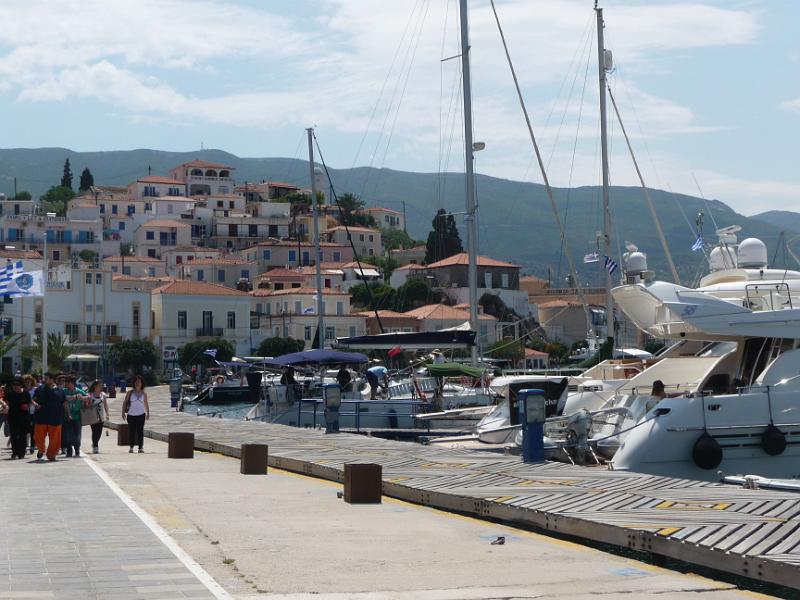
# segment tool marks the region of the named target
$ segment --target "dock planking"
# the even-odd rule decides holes
[[[512,522],[564,535],[667,557],[753,579],[800,589],[800,494],[770,490],[749,490],[729,485],[554,463],[525,464],[517,457],[444,446],[428,446],[351,434],[325,435],[324,431],[252,422],[205,418],[169,410],[167,389],[154,387],[150,391],[152,414],[144,430],[148,437],[165,441],[170,431],[193,431],[196,448],[239,458],[241,443],[268,443],[270,466],[342,482],[345,463],[362,462],[377,463],[383,466],[383,493],[388,496],[441,509]]]

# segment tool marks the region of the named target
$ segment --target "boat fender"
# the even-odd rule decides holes
[[[761,439],[761,447],[769,456],[776,456],[782,454],[786,448],[787,444],[785,434],[779,429],[772,424],[771,424],[765,429]]]
[[[692,455],[694,463],[702,469],[708,470],[716,468],[721,462],[723,457],[722,450],[718,442],[705,431],[696,441],[693,447]]]

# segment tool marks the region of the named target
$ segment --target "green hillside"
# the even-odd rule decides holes
[[[0,150],[0,192],[13,193],[13,177],[16,177],[18,190],[29,190],[36,198],[50,186],[59,183],[65,158],[69,157],[76,177],[87,165],[93,173],[97,184],[125,184],[147,173],[149,166],[154,174],[166,174],[169,168],[195,158],[223,162],[233,166],[238,184],[245,181],[278,180],[308,186],[307,162],[287,158],[243,158],[218,150],[163,152],[153,150],[78,153],[60,148]],[[548,276],[548,266],[554,278],[567,275],[566,262],[561,255],[559,236],[542,186],[479,175],[477,177],[480,253],[522,264],[526,272],[541,276]],[[362,197],[368,205],[383,205],[400,211],[405,200],[409,233],[418,239],[426,239],[431,220],[439,206],[455,213],[464,212],[463,174],[415,173],[364,167],[330,171],[337,193],[352,192]],[[694,224],[695,215],[700,211],[709,212],[703,199],[653,190],[652,196],[682,279],[691,282],[706,267],[700,252],[691,252],[694,235],[687,220]],[[627,239],[649,254],[650,265],[659,276],[667,277],[666,263],[640,188],[613,187],[611,191],[615,249]],[[601,227],[600,192],[596,186],[556,190],[556,195],[568,233],[570,246],[579,264],[584,254],[593,250],[595,231]],[[704,228],[706,242],[714,242],[714,219],[719,227],[736,224],[743,226],[742,236],[760,236],[774,253],[784,217],[768,222],[738,214],[721,201],[708,201],[711,215],[706,215]],[[581,266],[583,280],[598,282],[603,280],[599,265]],[[456,217],[464,237],[463,216]],[[797,223],[800,215],[789,213]]]
[[[800,234],[800,213],[778,210],[774,210],[754,215],[752,218],[774,226],[786,231],[789,237],[796,234]]]

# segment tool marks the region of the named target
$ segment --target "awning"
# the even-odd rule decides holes
[[[331,350],[315,349],[287,354],[271,359],[265,360],[262,364],[277,366],[331,365],[332,364],[358,364],[367,363],[369,360],[367,356],[361,353],[351,352],[340,352]]]
[[[374,269],[365,269],[361,270],[359,269],[355,269],[354,272],[357,277],[379,277],[380,273]]]
[[[460,363],[449,362],[437,364],[433,363],[425,365],[429,373],[434,376],[445,377],[456,377],[465,376],[478,378],[483,376],[485,370]]]
[[[448,331],[420,332],[399,332],[374,335],[348,337],[336,339],[335,347],[341,348],[378,349],[388,350],[400,346],[407,350],[428,350],[450,348],[462,348],[475,346],[475,331],[453,330]]]
[[[100,358],[98,355],[90,354],[69,354],[65,360],[71,362],[99,362]]]

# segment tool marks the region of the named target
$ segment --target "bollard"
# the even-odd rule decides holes
[[[240,465],[240,473],[247,475],[262,475],[267,473],[268,465],[268,445],[248,443],[241,445]]]
[[[382,466],[377,464],[344,464],[344,501],[352,504],[361,503],[381,503],[382,487]]]
[[[168,458],[178,459],[193,458],[194,448],[194,434],[186,432],[170,432],[168,435]]]
[[[117,426],[117,446],[130,446],[130,432],[129,427],[127,423],[119,423]]]

